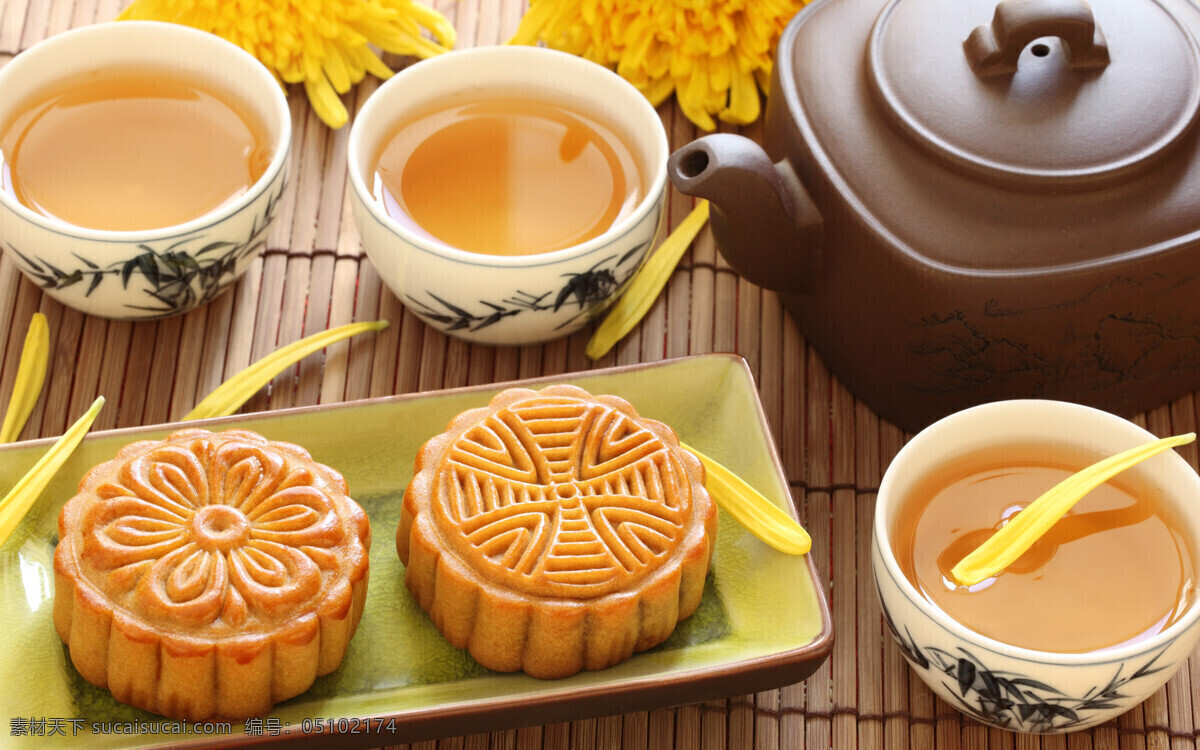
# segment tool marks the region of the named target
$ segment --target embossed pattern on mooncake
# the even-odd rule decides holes
[[[455,439],[438,469],[432,506],[444,537],[469,564],[523,593],[590,599],[627,588],[663,562],[680,541],[691,506],[690,490],[681,462],[655,433],[611,406],[569,398],[542,397],[501,409]]]
[[[661,642],[698,606],[716,532],[716,509],[703,486],[703,466],[681,446],[670,427],[639,416],[633,406],[613,396],[594,396],[573,386],[552,386],[539,392],[514,388],[497,395],[488,407],[460,414],[443,434],[428,441],[419,453],[397,533],[397,549],[406,567],[406,584],[449,642],[470,651],[483,666],[502,671],[523,670],[537,677],[563,677],[583,669],[603,669]]]
[[[179,718],[242,717],[266,713],[274,703],[306,690],[316,676],[331,671],[340,663],[365,601],[370,530],[364,512],[349,498],[341,475],[315,462],[299,446],[271,441],[249,431],[183,430],[160,442],[139,442],[125,447],[114,460],[94,468],[82,479],[78,494],[65,505],[59,519],[60,542],[55,552],[56,590],[54,620],[60,637],[70,646],[72,661],[85,679],[110,689],[118,699],[144,709]]]

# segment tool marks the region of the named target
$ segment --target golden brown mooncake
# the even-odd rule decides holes
[[[314,461],[303,448],[239,430],[216,433],[191,428],[175,432],[162,441],[137,442],[123,448],[112,461],[91,468],[61,512],[55,562],[54,625],[80,675],[129,705],[177,719],[242,718],[266,714],[275,703],[308,690],[316,676],[336,670],[361,617],[367,591],[370,527],[363,510],[346,494],[347,486],[339,473]]]
[[[538,678],[557,678],[609,667],[664,641],[700,602],[717,528],[717,511],[704,486],[704,466],[681,446],[669,426],[639,416],[631,404],[612,396],[594,396],[574,386],[552,386],[539,391],[512,388],[497,395],[487,407],[462,413],[418,452],[413,480],[406,491],[396,543],[408,588],[450,644],[468,649],[477,662],[496,671],[523,671]]]

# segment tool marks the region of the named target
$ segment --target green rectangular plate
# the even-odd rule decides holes
[[[305,746],[370,747],[634,711],[750,693],[797,682],[811,674],[829,654],[833,638],[827,602],[810,560],[773,551],[722,512],[714,560],[700,608],[663,644],[612,668],[553,681],[489,672],[443,639],[406,590],[394,543],[403,492],[410,479],[415,452],[462,410],[484,406],[501,388],[565,382],[627,399],[644,415],[667,423],[688,443],[730,468],[790,514],[795,513],[749,370],[736,355],[709,355],[524,381],[188,423],[213,430],[242,427],[308,448],[316,459],[340,471],[372,521],[371,578],[365,612],[342,666],[301,695],[278,705],[262,726],[234,723],[229,734],[182,733],[184,727],[119,703],[78,676],[52,626],[53,558],[59,511],[89,467],[111,459],[125,443],[168,435],[170,426],[114,430],[87,437],[0,552],[0,632],[7,643],[0,652],[0,700],[10,725],[0,728],[6,746],[119,748],[271,742]],[[15,483],[54,441],[42,440],[0,447],[0,495]]]

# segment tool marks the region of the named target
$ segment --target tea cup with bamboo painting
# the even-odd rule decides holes
[[[291,116],[285,94],[268,70],[248,53],[217,36],[177,24],[122,20],[59,33],[27,49],[0,70],[0,169],[0,248],[27,278],[63,304],[102,317],[132,319],[164,317],[188,311],[212,300],[243,274],[265,245],[266,232],[281,207],[291,135]]]
[[[355,117],[349,141],[349,169],[353,211],[365,252],[389,288],[414,314],[440,331],[476,343],[511,345],[543,342],[577,331],[615,299],[645,259],[660,224],[666,186],[667,137],[658,114],[641,93],[614,72],[587,60],[540,47],[498,46],[458,51],[415,63],[379,87]]]
[[[1099,460],[1153,440],[1154,436],[1131,422],[1094,408],[1048,400],[1014,400],[987,404],[956,413],[926,428],[901,449],[886,471],[878,494],[871,550],[873,571],[885,621],[912,670],[946,702],[982,723],[1022,733],[1060,733],[1092,727],[1133,708],[1161,687],[1187,659],[1200,639],[1200,600],[1195,589],[1200,543],[1200,476],[1173,450],[1147,459],[1089,493],[1008,569],[970,588],[959,585],[949,570],[1006,520],[1059,480]]]

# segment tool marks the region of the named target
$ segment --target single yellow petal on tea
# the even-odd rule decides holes
[[[708,219],[709,203],[702,200],[654,252],[639,271],[592,336],[586,349],[587,356],[594,360],[602,357],[641,320],[652,305],[669,279],[680,259]]]
[[[47,320],[42,313],[35,313],[25,338],[14,387],[0,430],[0,444],[15,441],[25,425],[42,390],[47,369],[49,353],[49,336]]]
[[[1157,454],[1174,447],[1185,445],[1195,440],[1194,432],[1183,435],[1165,438],[1133,448],[1098,462],[1074,474],[1056,485],[1019,512],[1006,524],[955,566],[951,572],[958,583],[965,586],[974,585],[1000,572],[1019,558],[1087,493],[1123,471]]]
[[[98,397],[86,413],[67,430],[61,437],[16,484],[0,503],[0,545],[4,544],[54,475],[71,454],[88,431],[106,401],[103,397]]]
[[[339,341],[367,331],[382,331],[390,325],[387,320],[347,324],[306,337],[283,347],[257,361],[224,382],[199,403],[183,420],[196,420],[230,415],[283,370],[309,355]]]
[[[778,551],[795,555],[807,554],[811,547],[811,538],[801,525],[739,477],[724,466],[693,448],[681,443],[681,447],[695,455],[706,468],[706,488],[717,504],[754,535]]]

